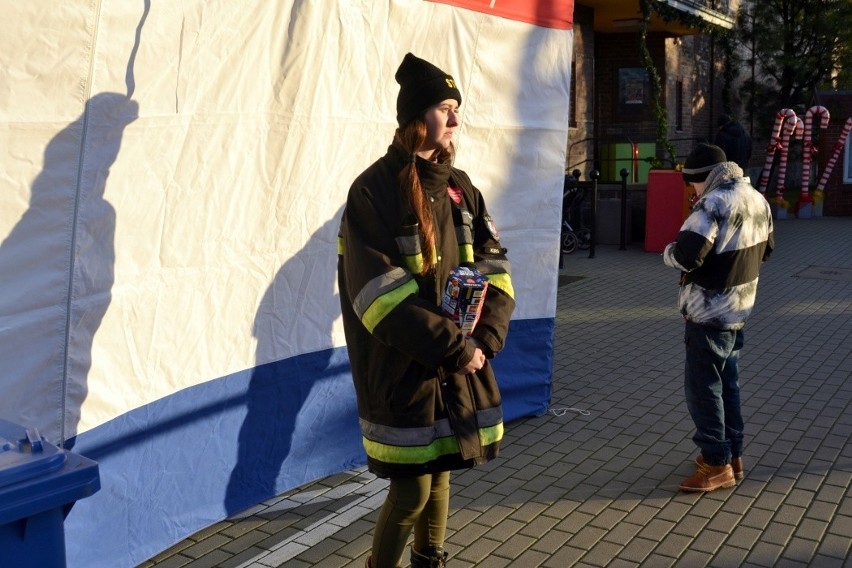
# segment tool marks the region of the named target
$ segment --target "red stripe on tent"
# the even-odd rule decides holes
[[[435,2],[451,5],[505,18],[521,21],[545,27],[560,29],[572,29],[574,0],[428,0]]]

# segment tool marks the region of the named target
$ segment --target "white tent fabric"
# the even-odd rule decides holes
[[[457,6],[465,2],[289,0],[277,3],[125,0],[55,3],[0,0],[0,146],[4,149],[0,166],[0,418],[38,429],[49,441],[67,446],[100,462],[102,490],[75,505],[66,522],[69,566],[131,566],[226,515],[270,495],[363,462],[335,283],[337,223],[350,181],[387,148],[395,127],[396,67],[408,50],[439,65],[456,76],[464,97],[457,163],[484,193],[510,255],[518,304],[506,352],[495,361],[507,401],[507,418],[544,413],[548,402],[556,287],[559,216],[567,134],[572,33],[570,26],[546,27]],[[530,2],[514,2],[529,14]]]

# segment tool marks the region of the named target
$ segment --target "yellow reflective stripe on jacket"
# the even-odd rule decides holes
[[[500,259],[486,259],[475,262],[475,267],[483,274],[487,277],[490,286],[492,285],[500,289],[514,300],[514,290],[511,278],[509,261]]]
[[[417,295],[419,288],[415,280],[411,279],[398,287],[377,297],[364,312],[360,319],[367,329],[372,333],[375,328],[384,318],[389,313],[406,298],[411,295]]]
[[[457,439],[453,436],[434,439],[430,444],[423,446],[398,446],[386,444],[361,437],[366,452],[371,458],[388,463],[411,464],[426,463],[446,455],[454,454],[460,452]],[[498,442],[502,439],[504,430],[502,422],[496,425],[484,428],[480,428],[478,433],[480,444],[484,447]]]
[[[363,444],[366,452],[372,458],[388,463],[413,464],[426,463],[442,456],[458,453],[459,449],[458,443],[454,436],[436,439],[427,446],[393,446],[370,440],[362,437]]]
[[[409,271],[415,274],[420,274],[423,270],[423,258],[420,246],[420,241],[419,234],[415,232],[415,234],[399,236],[395,238],[398,248]]]
[[[504,427],[502,422],[501,422],[493,426],[481,428],[479,430],[480,445],[485,446],[498,442],[502,439],[504,432]]]
[[[500,274],[488,274],[487,277],[489,284],[489,286],[493,286],[501,290],[514,300],[514,289],[512,283],[511,276],[505,272]]]
[[[338,235],[337,242],[337,254],[341,257],[344,253],[344,238],[340,235]]]
[[[413,273],[418,274],[422,273],[423,269],[423,258],[422,254],[418,253],[417,255],[411,256],[402,256],[407,268]]]
[[[364,285],[353,300],[353,309],[359,318],[363,319],[367,311],[370,307],[380,296],[401,286],[413,278],[404,268],[396,267],[389,271],[373,278]]]
[[[470,244],[459,244],[459,263],[474,263],[474,255],[473,246]]]

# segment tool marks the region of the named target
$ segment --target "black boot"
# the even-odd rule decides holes
[[[422,553],[415,551],[412,545],[411,550],[411,568],[445,568],[448,555],[441,547],[429,546],[424,549]]]
[[[372,556],[368,556],[365,563],[365,568],[373,568],[372,565]],[[401,568],[401,567],[397,565],[397,568]]]

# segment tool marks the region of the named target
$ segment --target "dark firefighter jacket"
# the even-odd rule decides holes
[[[380,477],[401,477],[468,467],[496,457],[503,432],[501,396],[490,362],[474,375],[458,373],[472,358],[475,347],[440,309],[447,273],[460,264],[471,263],[490,280],[482,312],[473,335],[489,359],[502,349],[515,303],[508,262],[482,197],[465,173],[446,164],[438,165],[417,157],[416,166],[434,216],[436,239],[436,276],[422,276],[421,240],[417,222],[401,194],[396,176],[410,159],[394,144],[387,153],[361,174],[351,186],[340,226],[338,276],[344,328],[357,398],[361,432],[370,470]],[[462,189],[463,201],[457,206],[448,195],[447,185]]]

